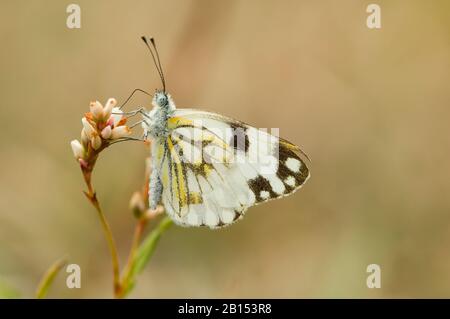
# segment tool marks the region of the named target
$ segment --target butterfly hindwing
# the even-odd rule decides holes
[[[303,152],[296,146],[282,139],[238,121],[213,113],[188,109],[177,109],[168,121],[170,133],[159,151],[162,155],[160,165],[161,179],[163,186],[162,201],[168,213],[178,224],[188,226],[205,226],[215,228],[228,225],[241,218],[249,207],[273,199],[291,194],[305,183],[310,174],[305,162]]]

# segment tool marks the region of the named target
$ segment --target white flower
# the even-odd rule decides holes
[[[128,135],[132,132],[131,131],[127,126],[119,126],[112,129],[111,135],[111,139],[116,139],[127,136]]]
[[[77,140],[72,140],[71,143],[71,147],[75,158],[78,159],[83,158],[84,154],[84,148],[82,144]]]

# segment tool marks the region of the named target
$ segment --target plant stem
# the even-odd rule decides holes
[[[84,169],[82,168],[83,173],[88,190],[88,192],[84,192],[86,196],[91,203],[97,211],[110,252],[112,261],[113,273],[113,279],[114,297],[118,298],[121,290],[120,279],[119,262],[117,250],[112,233],[110,226],[101,208],[95,192],[91,182],[91,172],[93,171],[88,168]]]
[[[123,297],[127,290],[130,278],[132,268],[135,260],[136,254],[140,244],[141,240],[143,234],[148,221],[149,219],[141,218],[136,225],[133,237],[133,239],[130,251],[128,258],[127,263],[123,271],[121,282],[121,295],[118,297]]]
[[[65,266],[67,262],[65,258],[62,258],[51,265],[42,278],[36,290],[36,298],[40,299],[45,298],[46,295],[56,276],[61,269]]]

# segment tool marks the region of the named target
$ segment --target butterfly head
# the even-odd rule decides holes
[[[175,106],[173,101],[170,95],[166,92],[161,90],[157,90],[154,95],[153,98],[152,103],[154,107],[164,109],[171,110],[175,109]]]

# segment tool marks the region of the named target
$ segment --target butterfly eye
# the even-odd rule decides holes
[[[167,96],[166,96],[162,94],[157,97],[157,104],[161,106],[166,106],[167,104],[167,100],[168,102]]]

